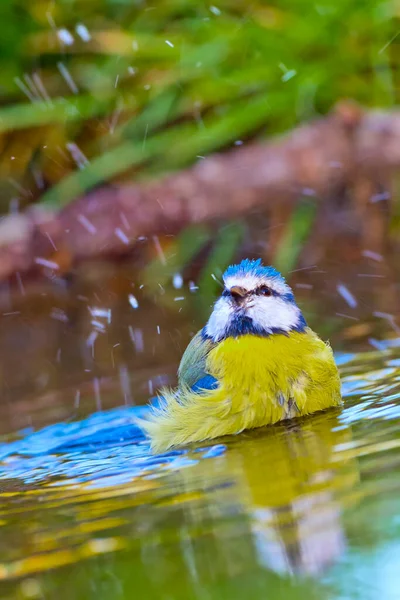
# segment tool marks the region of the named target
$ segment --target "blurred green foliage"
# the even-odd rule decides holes
[[[9,0],[0,4],[0,15],[3,25],[0,46],[0,212],[7,212],[17,196],[19,207],[37,201],[59,208],[91,188],[109,181],[118,184],[133,178],[154,177],[192,163],[208,153],[257,137],[275,134],[326,111],[340,98],[350,97],[368,106],[388,106],[398,102],[399,88],[398,82],[400,9],[397,2],[369,0],[322,0],[316,3],[305,0],[219,0],[214,4],[197,0],[79,0],[37,1]],[[297,250],[280,250],[280,262],[292,264]],[[301,232],[293,244],[297,248],[308,232],[302,225],[287,236],[292,239],[297,229]],[[303,210],[304,224],[311,226],[310,214]]]
[[[56,4],[42,0],[32,3],[19,0],[1,3],[0,16],[4,24],[0,48],[0,131],[2,136],[1,183],[10,193],[2,195],[3,211],[14,192],[8,180],[9,175],[27,190],[25,202],[41,197],[45,203],[66,203],[81,192],[107,179],[122,180],[135,174],[152,175],[193,162],[198,156],[259,133],[268,135],[290,128],[300,121],[327,111],[338,98],[351,97],[367,105],[387,105],[398,101],[398,5],[393,1],[351,0],[311,2],[307,0],[261,1],[223,0],[214,5],[196,0],[129,1],[123,0],[59,0]],[[90,162],[86,168],[73,157],[70,144],[75,144]],[[39,171],[43,188],[37,190],[29,178]]]

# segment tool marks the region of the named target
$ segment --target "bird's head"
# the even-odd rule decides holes
[[[292,291],[281,274],[272,267],[263,266],[261,260],[251,260],[245,259],[240,264],[228,267],[223,276],[224,288],[222,295],[216,303],[213,311],[203,331],[205,335],[217,342],[228,337],[236,337],[246,334],[252,334],[262,336],[268,336],[275,333],[287,334],[291,331],[304,331],[306,323],[300,309],[297,305]]]

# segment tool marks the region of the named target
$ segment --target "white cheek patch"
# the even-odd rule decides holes
[[[298,326],[300,319],[301,312],[297,305],[291,303],[280,298],[271,296],[269,297],[255,297],[251,302],[246,310],[246,315],[251,318],[255,326],[268,332],[274,329],[280,329],[284,331],[288,331]]]
[[[255,296],[248,301],[244,306],[242,315],[251,318],[255,328],[263,331],[268,334],[277,329],[284,331],[289,331],[295,328],[299,325],[301,314],[300,309],[294,304],[277,297],[262,297]],[[222,297],[216,303],[213,311],[205,327],[205,333],[215,341],[222,339],[226,334],[237,315],[235,309],[227,298]]]
[[[205,327],[205,333],[215,341],[223,337],[233,317],[233,310],[229,301],[225,298],[221,297],[216,303],[213,311]]]
[[[227,289],[229,289],[233,286],[237,286],[242,287],[248,291],[253,290],[262,285],[266,285],[279,294],[284,294],[291,293],[291,289],[282,279],[278,279],[265,277],[265,278],[248,273],[248,274],[229,276],[223,279]]]

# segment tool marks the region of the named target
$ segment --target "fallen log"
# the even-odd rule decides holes
[[[286,221],[300,196],[313,196],[322,205],[346,192],[364,247],[380,253],[387,243],[387,226],[391,175],[400,165],[400,112],[364,111],[350,102],[340,103],[330,115],[297,128],[285,136],[266,142],[256,142],[201,159],[192,167],[156,181],[102,188],[78,199],[57,213],[49,212],[40,203],[22,214],[3,217],[0,223],[0,280],[16,273],[31,271],[37,267],[65,271],[78,261],[88,258],[126,254],[140,237],[166,233],[175,233],[187,225],[222,218],[228,219],[248,214],[256,210],[268,211],[270,222],[270,248],[272,252],[279,240],[278,224]]]

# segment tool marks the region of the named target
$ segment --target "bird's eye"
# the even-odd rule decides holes
[[[270,288],[269,287],[264,285],[265,286],[261,286],[257,289],[257,293],[258,295],[267,296],[271,296],[272,293]]]

